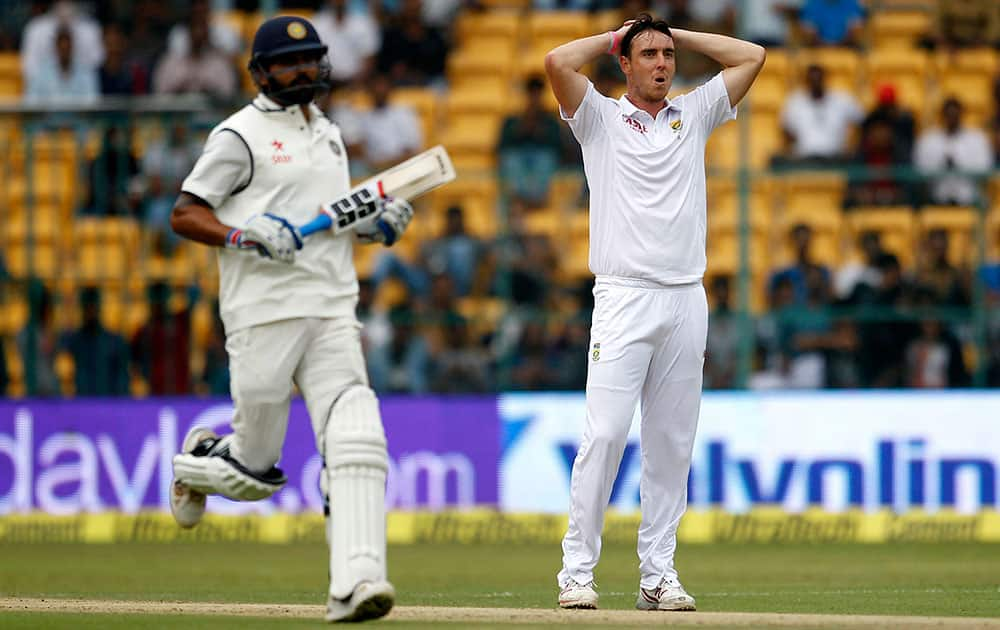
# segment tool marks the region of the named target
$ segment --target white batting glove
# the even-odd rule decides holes
[[[381,201],[381,209],[372,223],[357,230],[358,239],[367,243],[380,242],[389,247],[399,240],[409,224],[413,216],[413,208],[405,199],[389,197]]]
[[[244,249],[255,248],[262,256],[290,264],[294,262],[295,252],[303,247],[302,237],[298,234],[298,230],[285,219],[269,213],[252,216],[242,228],[233,228],[227,237],[226,247]]]

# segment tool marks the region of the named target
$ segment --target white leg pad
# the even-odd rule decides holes
[[[264,475],[257,475],[230,458],[214,455],[197,456],[187,453],[174,455],[173,464],[175,479],[192,489],[205,494],[220,494],[234,500],[245,501],[255,501],[271,496],[283,487],[287,479],[279,469],[273,468]]]
[[[386,580],[386,533],[385,490],[388,461],[385,436],[377,400],[372,390],[366,387],[356,386],[343,393],[332,408],[324,430],[324,453],[330,508],[328,523],[328,539],[330,543],[330,596],[339,599],[349,598],[360,581],[379,582]]]

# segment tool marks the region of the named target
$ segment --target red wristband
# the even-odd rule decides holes
[[[619,45],[617,31],[608,31],[608,33],[611,37],[607,51],[606,50],[607,54],[614,55],[617,53],[618,43]]]

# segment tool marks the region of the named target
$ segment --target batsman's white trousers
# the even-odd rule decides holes
[[[296,318],[241,329],[228,336],[226,346],[230,359],[230,386],[235,409],[232,425],[233,435],[229,454],[253,472],[264,473],[279,461],[285,436],[293,384],[299,388],[306,403],[317,444],[323,439],[322,430],[334,401],[348,386],[369,385],[360,342],[361,324],[353,317],[334,318]]]
[[[557,577],[561,587],[571,579],[582,585],[590,582],[600,554],[604,518],[637,402],[641,404],[641,466],[640,497],[642,516],[638,537],[641,587],[654,589],[663,577],[677,577],[673,562],[678,523],[686,508],[688,472],[699,413],[708,322],[708,306],[702,283],[668,286],[641,280],[599,276],[596,283],[586,395],[586,428],[572,469],[569,526],[563,542],[563,568]]]

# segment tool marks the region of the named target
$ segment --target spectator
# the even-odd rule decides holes
[[[560,368],[548,346],[545,323],[537,318],[526,322],[515,351],[510,359],[510,388],[516,390],[549,390],[556,389],[560,381],[559,374]]]
[[[851,95],[843,91],[826,89],[826,72],[820,65],[809,65],[806,74],[806,90],[797,90],[787,100],[781,115],[781,123],[793,161],[835,162],[843,159],[846,154],[851,128],[862,120],[863,111]]]
[[[551,181],[558,167],[562,150],[560,124],[554,115],[544,110],[542,100],[545,87],[544,81],[539,76],[532,76],[525,81],[526,102],[524,110],[518,114],[508,116],[503,122],[497,149],[499,160],[499,178],[507,194],[521,199],[530,206],[543,206],[547,202]]]
[[[934,305],[951,306],[965,306],[969,305],[968,284],[968,276],[952,265],[948,260],[949,241],[947,232],[942,229],[932,229],[927,235],[923,249],[920,253],[915,282],[919,290],[925,292],[926,296]]]
[[[378,72],[388,75],[394,85],[425,86],[443,84],[448,45],[443,35],[438,29],[428,26],[422,16],[421,0],[401,0],[400,12],[382,32],[382,46],[377,57],[376,64]]]
[[[466,232],[463,208],[459,206],[452,206],[447,209],[445,227],[442,235],[423,244],[422,249],[423,266],[432,275],[445,274],[450,277],[454,285],[456,295],[463,297],[472,293],[480,274],[486,253],[482,241]]]
[[[910,188],[897,173],[895,169],[908,166],[910,153],[904,139],[897,136],[891,120],[887,117],[875,117],[867,120],[863,126],[858,150],[853,163],[854,168],[849,179],[844,206],[883,205],[907,205],[912,203]]]
[[[810,251],[812,231],[808,225],[799,223],[793,226],[790,232],[790,237],[795,250],[795,263],[774,273],[769,282],[769,293],[773,294],[780,283],[786,278],[791,282],[793,293],[793,302],[797,304],[803,304],[807,301],[808,293],[807,279],[814,270],[824,286],[815,289],[825,295],[829,293],[830,275],[829,271],[825,266],[813,262]]]
[[[943,330],[940,322],[932,319],[925,319],[920,324],[920,335],[909,344],[906,350],[907,379],[906,386],[913,388],[946,388],[950,386],[949,380],[951,353],[948,345],[943,338]]]
[[[411,301],[395,306],[390,310],[389,319],[392,326],[392,337],[384,346],[371,348],[371,361],[368,365],[372,387],[379,393],[398,393],[423,394],[429,392],[429,375],[431,371],[430,355],[426,339],[423,335],[417,334],[416,315]]]
[[[45,67],[55,66],[57,59],[56,32],[62,29],[68,30],[73,43],[70,67],[79,68],[83,71],[95,71],[104,60],[104,51],[101,39],[101,29],[99,24],[79,10],[76,3],[65,0],[59,0],[53,3],[50,10],[29,20],[24,29],[21,47],[21,68],[26,84],[43,72]]]
[[[181,182],[191,170],[201,151],[201,143],[191,137],[187,124],[175,121],[165,137],[161,137],[151,142],[146,149],[141,161],[142,173],[146,186],[145,197],[143,201],[143,220],[148,233],[152,236],[155,249],[160,254],[169,255],[175,250],[181,240],[170,226],[170,216]]]
[[[189,50],[183,53],[173,52],[167,54],[156,69],[153,79],[154,91],[159,94],[177,94],[200,93],[219,98],[231,98],[236,95],[237,87],[236,76],[229,58],[214,48],[210,43],[207,25],[196,22],[189,24],[190,42]]]
[[[394,104],[390,102],[392,85],[387,75],[376,75],[371,81],[370,89],[373,102],[373,108],[362,116],[364,153],[367,165],[372,172],[378,172],[398,163],[418,153],[423,145],[422,132],[419,119],[413,109],[409,105]]]
[[[34,104],[67,104],[88,103],[97,99],[100,93],[97,69],[85,65],[73,55],[74,44],[72,30],[66,27],[60,27],[55,33],[55,43],[56,55],[53,61],[42,60],[35,73],[26,77],[25,100]]]
[[[80,304],[82,311],[82,323],[79,329],[64,334],[60,344],[61,349],[69,353],[75,364],[75,392],[77,396],[123,396],[129,394],[128,349],[125,340],[120,336],[105,329],[100,320],[101,302],[99,288],[91,286],[81,289]]]
[[[31,397],[48,397],[59,396],[60,392],[59,380],[55,370],[55,361],[59,346],[59,336],[52,317],[52,296],[44,284],[37,280],[31,280],[28,285],[29,319],[28,324],[17,333],[16,341],[18,350],[24,366],[24,377],[27,395]]]
[[[219,314],[218,301],[216,298],[210,310],[213,318],[212,332],[208,337],[204,351],[204,364],[197,387],[199,393],[217,396],[228,396],[230,392],[230,377],[228,353],[225,348],[225,335],[224,326]]]
[[[133,216],[139,204],[138,188],[139,184],[137,177],[139,173],[138,161],[134,155],[128,137],[124,136],[121,128],[112,126],[105,130],[101,150],[89,166],[89,184],[88,197],[83,209],[83,214],[123,216]]]
[[[171,287],[163,282],[156,282],[148,286],[149,319],[134,335],[131,345],[131,358],[136,370],[146,382],[152,395],[186,395],[190,388],[190,311],[186,309],[176,313],[170,311]]]
[[[320,11],[314,16],[313,23],[320,38],[329,48],[328,56],[331,68],[331,76],[336,86],[350,84],[370,75],[374,64],[375,57],[381,45],[381,33],[377,23],[369,10],[356,10],[351,8],[347,0],[327,0]]]
[[[739,347],[739,322],[731,306],[731,276],[721,275],[711,279],[710,292],[715,304],[709,316],[709,330],[706,349],[705,372],[705,387],[709,389],[731,389],[735,387]]]
[[[739,38],[751,41],[768,48],[784,46],[788,38],[789,30],[788,26],[799,13],[803,0],[745,0],[740,15]]]
[[[964,126],[962,122],[963,106],[957,98],[949,97],[942,106],[943,127],[926,130],[918,138],[914,153],[914,162],[918,171],[929,178],[929,196],[931,203],[945,205],[972,205],[980,198],[980,187],[976,177],[984,175],[993,167],[993,156],[989,141],[983,130]]]
[[[800,15],[800,25],[806,44],[812,46],[820,45],[843,46],[859,46],[863,33],[865,12],[859,0],[805,0]]]
[[[485,351],[469,339],[468,325],[464,318],[456,313],[452,313],[447,316],[445,321],[441,323],[443,344],[432,357],[431,366],[433,374],[431,387],[433,392],[451,394],[484,393],[492,390],[492,381],[490,374],[489,357]]]
[[[922,38],[921,45],[930,49],[945,48],[950,50],[973,47],[992,47],[1000,42],[1000,5],[994,0],[965,0],[958,2],[951,0],[938,0],[936,4],[936,13],[930,23],[934,29]]]
[[[874,231],[864,231],[859,235],[858,246],[863,258],[861,261],[849,263],[836,272],[834,279],[834,289],[836,299],[844,303],[855,304],[865,301],[866,297],[879,286],[880,276],[877,264],[880,256],[887,252],[882,249],[880,234]]]
[[[173,12],[162,0],[136,0],[124,30],[128,40],[128,56],[139,69],[146,82],[142,93],[150,92],[150,81],[156,66],[163,56],[169,31],[176,23]]]
[[[909,321],[900,318],[904,309],[912,305],[913,288],[904,278],[898,259],[892,254],[886,253],[879,256],[876,263],[881,281],[876,290],[867,295],[862,304],[868,314],[860,328],[859,365],[860,382],[864,387],[885,388],[901,387],[904,382],[905,351],[909,343],[916,335],[917,331]]]
[[[188,20],[174,25],[167,37],[167,53],[183,57],[189,54],[191,50],[192,40],[192,28],[205,29],[208,33],[208,39],[213,49],[227,56],[234,59],[241,53],[242,41],[240,34],[235,30],[220,16],[214,20],[209,0],[192,0]]]
[[[101,95],[132,95],[146,93],[148,86],[148,78],[144,70],[140,65],[129,60],[127,53],[127,41],[119,26],[110,23],[104,30],[104,41],[106,56],[99,72]]]

